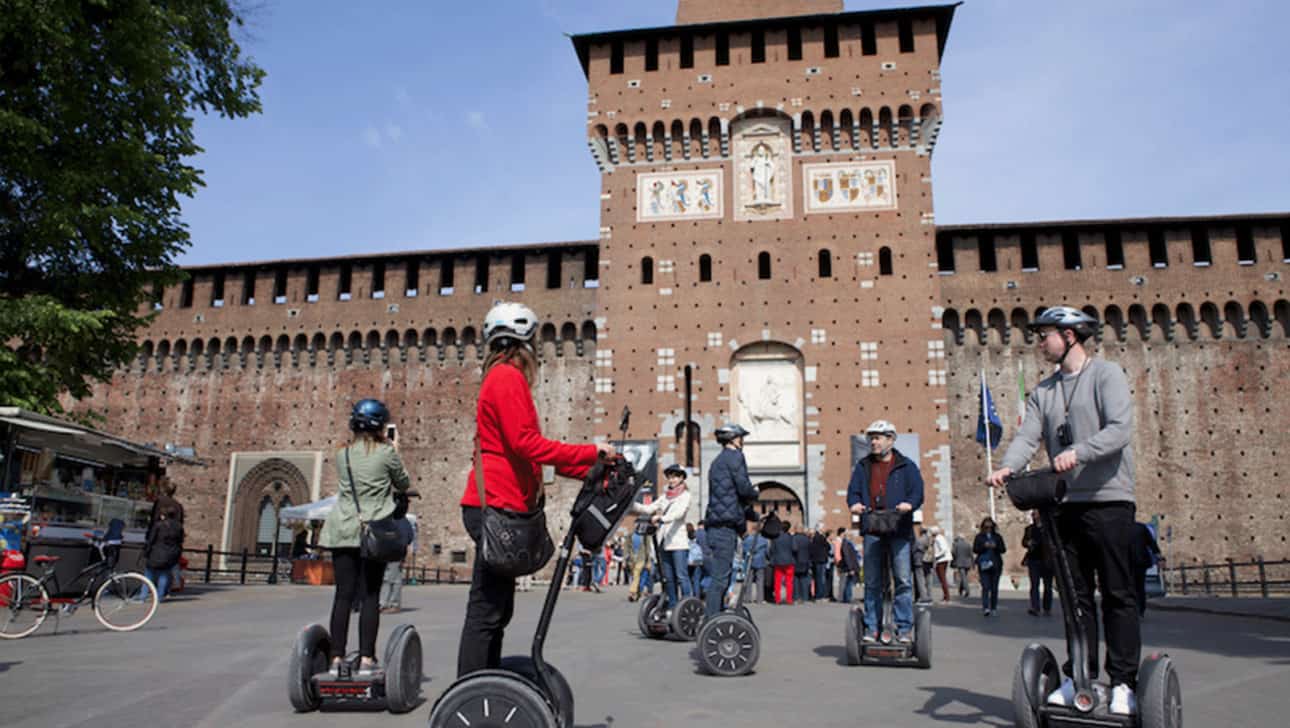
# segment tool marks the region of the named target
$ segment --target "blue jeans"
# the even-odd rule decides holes
[[[829,568],[827,562],[818,562],[813,564],[815,590],[814,595],[814,600],[826,600],[831,598],[832,594],[828,572]]]
[[[1028,568],[1030,584],[1030,609],[1037,612],[1041,609],[1041,584],[1042,586],[1042,607],[1044,612],[1050,612],[1052,607],[1053,574],[1047,568],[1041,559],[1032,557],[1028,562]]]
[[[162,600],[166,597],[169,587],[171,576],[171,569],[164,569],[145,568],[145,576],[156,586],[158,601]]]
[[[850,604],[853,598],[853,589],[856,582],[856,574],[848,572],[843,575],[842,602]]]
[[[882,593],[883,589],[884,562],[890,560],[895,583],[893,605],[893,617],[898,635],[912,630],[913,616],[912,574],[910,557],[911,543],[907,537],[895,536],[881,537],[865,535],[864,540],[865,612],[864,617],[866,633],[877,632],[883,603]]]
[[[652,587],[652,576],[651,571],[647,566],[641,570],[638,591],[643,595],[648,595]]]
[[[661,566],[662,577],[666,584],[665,589],[667,604],[669,608],[679,603],[678,588],[680,596],[690,596],[691,592],[687,571],[688,567],[688,549],[683,549],[662,551],[663,557],[660,562]]]
[[[603,557],[599,554],[593,559],[592,570],[592,585],[599,586],[605,575],[606,567],[606,563]]]
[[[982,602],[983,610],[996,610],[998,601],[998,588],[1001,575],[1001,569],[979,570],[980,578],[982,585]]]
[[[705,562],[709,567],[711,582],[705,597],[705,614],[709,617],[714,616],[722,611],[724,598],[731,579],[732,563],[738,539],[735,529],[726,527],[708,527],[707,532],[707,543],[712,554],[711,560]]]
[[[688,576],[690,583],[690,594],[700,597],[704,594],[702,587],[705,576],[703,566],[703,562],[688,564]]]

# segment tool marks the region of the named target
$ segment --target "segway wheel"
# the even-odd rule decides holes
[[[756,625],[752,618],[750,610],[745,605],[740,605],[737,609],[733,610],[733,613],[745,619],[751,623],[756,627]]]
[[[319,709],[321,702],[321,698],[314,686],[313,675],[324,672],[329,668],[330,638],[326,629],[319,624],[312,624],[302,630],[295,641],[289,662],[288,693],[291,704],[297,712],[309,712]]]
[[[568,682],[556,667],[547,662],[545,671],[553,693],[550,701],[559,709],[558,724],[561,728],[573,728],[574,698]],[[523,676],[535,685],[538,685],[537,670],[530,656],[512,656],[501,659],[500,668]]]
[[[536,686],[521,676],[502,670],[485,670],[469,674],[449,687],[436,703],[430,716],[429,723],[430,728],[459,728],[463,726],[479,726],[502,725],[518,728],[562,728],[553,710]]]
[[[755,666],[759,658],[760,648],[760,634],[752,623],[735,614],[726,613],[718,615],[705,621],[697,636],[700,660],[704,669],[711,674],[726,677],[742,676],[750,672]]]
[[[663,596],[658,594],[652,594],[643,601],[638,612],[638,627],[644,636],[653,639],[658,639],[667,635],[668,626],[663,616]]]
[[[673,635],[678,639],[685,641],[690,641],[694,640],[704,619],[705,610],[702,601],[695,597],[684,597],[672,611],[669,626]]]
[[[1144,660],[1139,670],[1137,694],[1138,708],[1142,728],[1181,728],[1183,721],[1180,681],[1171,659],[1167,655],[1153,654]]]
[[[926,669],[931,668],[932,654],[932,629],[931,610],[924,607],[916,613],[914,640],[914,654],[919,668]]]
[[[1039,728],[1040,722],[1038,710],[1049,694],[1061,684],[1061,673],[1055,657],[1047,647],[1033,642],[1025,650],[1014,672],[1012,691],[1015,724],[1020,728]]]
[[[419,702],[423,665],[422,645],[418,633],[411,625],[404,624],[396,627],[387,641],[384,655],[385,663],[387,707],[392,713],[406,713],[414,709]]]
[[[861,664],[861,641],[864,628],[863,609],[858,606],[849,610],[846,622],[845,640],[848,664],[853,666]]]

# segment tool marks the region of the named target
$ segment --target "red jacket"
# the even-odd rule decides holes
[[[482,383],[477,408],[477,434],[482,452],[487,505],[512,511],[530,511],[536,508],[541,490],[541,465],[553,465],[561,476],[581,479],[598,458],[595,445],[569,445],[543,437],[529,387],[520,368],[504,363],[491,369]],[[460,505],[479,507],[479,502],[473,465]]]

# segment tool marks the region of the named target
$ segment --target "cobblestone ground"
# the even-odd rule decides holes
[[[764,640],[756,674],[728,680],[700,674],[688,644],[644,640],[636,631],[636,605],[625,602],[622,589],[601,594],[563,593],[545,655],[567,675],[576,696],[578,726],[860,726],[1011,726],[1010,681],[1015,662],[1027,642],[1039,639],[1056,648],[1061,644],[1061,620],[1029,617],[1020,598],[1004,598],[1000,616],[986,620],[972,602],[934,608],[934,664],[931,670],[844,666],[843,605],[751,606]],[[85,611],[63,620],[56,635],[51,622],[27,640],[0,642],[0,725],[152,728],[156,726],[424,726],[433,700],[453,681],[465,587],[407,587],[404,614],[383,617],[382,639],[392,625],[405,621],[416,625],[426,646],[424,704],[410,714],[293,714],[285,692],[288,652],[300,626],[327,619],[331,589],[299,586],[209,588],[164,604],[148,627],[131,634],[108,633]],[[1153,609],[1143,627],[1146,649],[1168,651],[1180,665],[1187,725],[1282,726],[1290,704],[1290,623]],[[521,594],[505,652],[527,653],[543,593]]]

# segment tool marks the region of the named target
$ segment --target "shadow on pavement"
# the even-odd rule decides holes
[[[8,671],[11,667],[22,664],[22,661],[8,661],[6,662],[0,662],[0,673]]]
[[[965,725],[981,725],[1005,727],[1013,725],[1013,707],[1010,700],[991,695],[986,695],[958,688],[939,686],[927,686],[918,689],[931,693],[924,705],[915,712],[920,715],[925,715],[935,721]]]
[[[847,659],[846,648],[842,645],[822,645],[814,648],[814,652],[821,657],[828,658],[834,658],[836,664],[840,666],[849,666]]]

